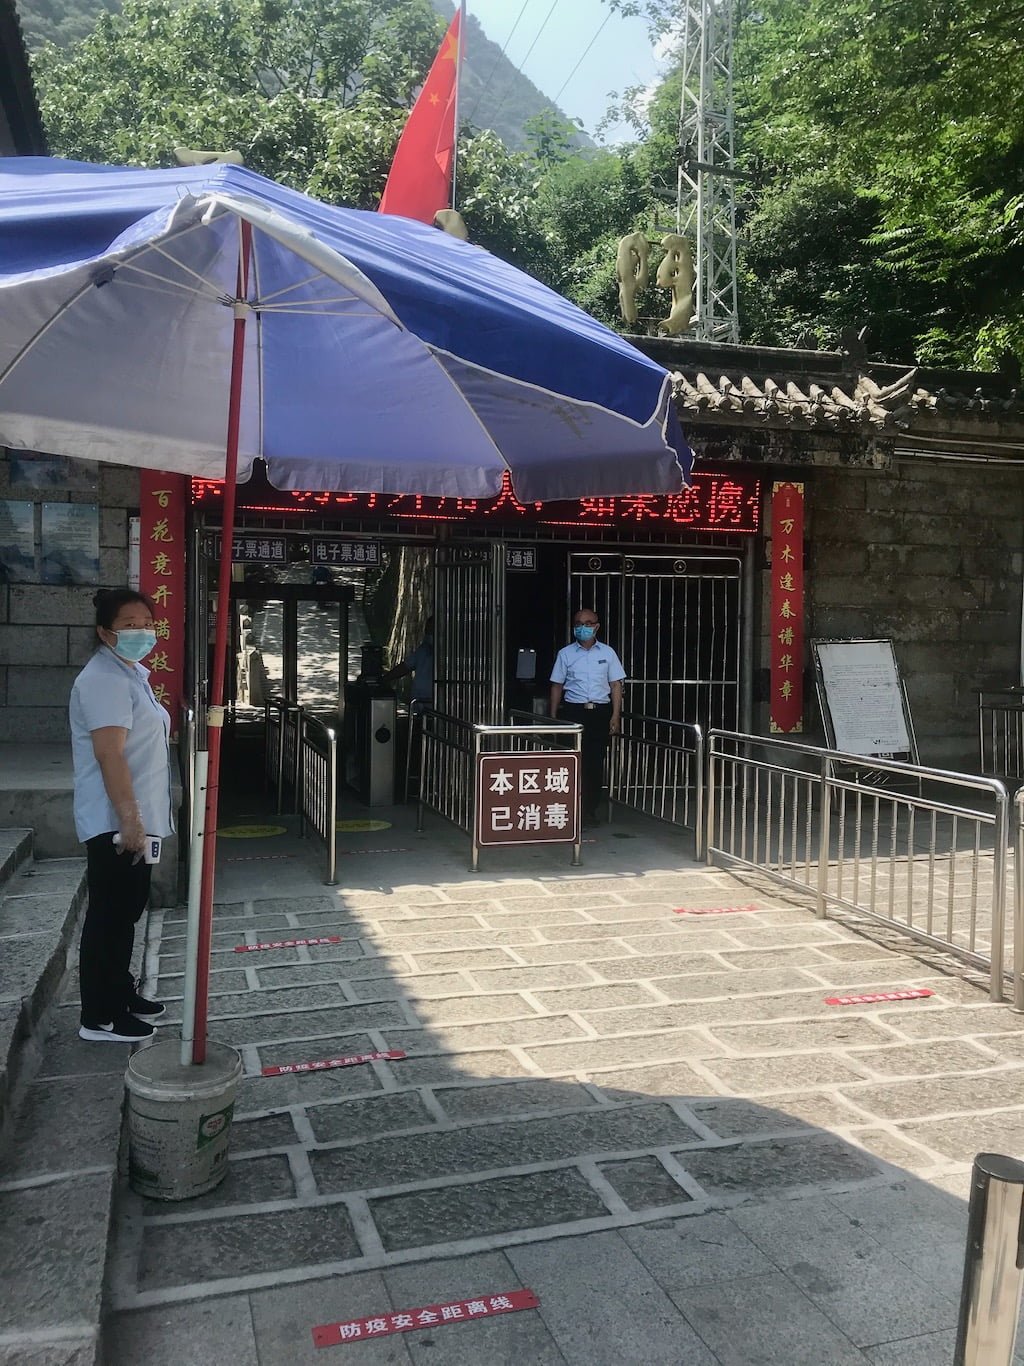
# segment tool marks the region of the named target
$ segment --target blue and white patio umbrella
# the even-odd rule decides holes
[[[666,371],[570,302],[483,250],[410,220],[328,206],[237,166],[153,171],[35,158],[0,159],[0,445],[226,480],[218,603],[228,602],[236,483],[260,457],[277,487],[474,497],[497,495],[506,472],[525,501],[679,490],[692,460],[679,430]],[[205,753],[198,754],[194,788],[206,796],[191,834],[202,855],[190,894],[182,1061],[205,1061],[216,825],[228,613],[218,611]]]
[[[328,206],[234,165],[152,172],[38,158],[0,159],[0,444],[223,478],[226,410],[242,225],[252,236],[240,409],[239,478],[262,456],[277,487],[486,497],[498,493],[507,470],[519,497],[527,501],[678,490],[691,461],[676,421],[667,371],[556,293],[484,250],[407,219]]]

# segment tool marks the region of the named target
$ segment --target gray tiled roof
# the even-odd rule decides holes
[[[840,382],[765,376],[756,378],[741,372],[713,375],[701,370],[694,372],[673,371],[674,394],[681,413],[707,418],[735,418],[814,427],[870,427],[898,433],[927,424],[929,418],[946,419],[935,425],[987,422],[1024,423],[1024,401],[1015,389],[1004,396],[978,387],[969,392],[950,390],[944,386],[934,389],[922,382],[917,368],[912,368],[893,382],[881,384],[867,374],[844,376]]]
[[[671,372],[677,406],[683,424],[846,433],[905,440],[971,442],[980,446],[1024,446],[1024,400],[1016,374],[949,370],[875,362],[843,353],[708,343],[687,339],[632,337],[632,342]]]

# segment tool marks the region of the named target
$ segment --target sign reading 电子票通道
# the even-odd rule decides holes
[[[376,541],[356,541],[325,537],[314,537],[311,542],[310,557],[313,565],[378,567],[382,564],[381,545]]]
[[[150,672],[150,684],[157,699],[170,713],[172,738],[177,734],[183,691],[186,584],[185,563],[185,512],[188,487],[186,476],[145,469],[140,472],[139,588],[152,599],[155,606],[154,623],[157,639],[155,650],[142,662]]]

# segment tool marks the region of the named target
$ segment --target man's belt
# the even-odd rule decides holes
[[[566,702],[566,706],[578,707],[589,710],[595,709],[601,707],[610,705],[610,700],[602,702],[596,702],[592,701],[584,702]]]

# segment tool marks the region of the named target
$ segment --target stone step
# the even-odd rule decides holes
[[[48,1005],[56,998],[66,971],[73,936],[86,893],[85,863],[80,859],[23,860],[5,882],[0,900],[0,1136],[10,1122],[13,1093],[24,1070],[33,1034]],[[14,847],[25,848],[20,839]],[[22,835],[26,832],[5,832]]]
[[[0,829],[0,896],[2,896],[9,882],[32,857],[33,851],[33,833],[31,829],[18,828]]]
[[[124,1103],[123,1076],[129,1050],[126,1046],[85,1044],[76,1037],[78,1007],[52,1005],[39,1025],[28,1074],[19,1080],[16,1110],[0,1152],[0,1305],[0,1366],[93,1366],[99,1358],[99,1326]]]
[[[98,1361],[103,1288],[124,1101],[123,1078],[129,1050],[125,1045],[88,1044],[77,1039],[78,1011],[74,989],[73,940],[87,890],[84,859],[29,860],[7,883],[0,901],[0,1184],[0,1366],[33,1362],[41,1366],[93,1366]]]

